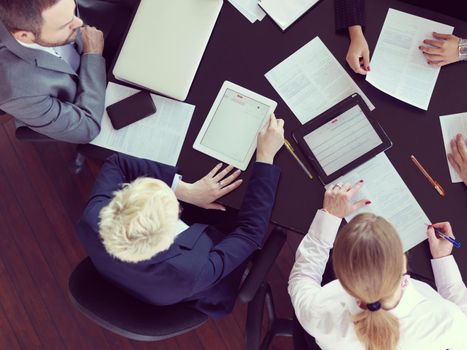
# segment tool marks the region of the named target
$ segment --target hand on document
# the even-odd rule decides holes
[[[217,199],[231,192],[240,186],[242,182],[242,179],[237,179],[241,172],[239,169],[231,173],[233,166],[229,165],[221,171],[223,163],[219,163],[204,177],[192,184],[180,181],[176,188],[175,193],[178,199],[184,202],[192,204],[205,209],[212,209],[225,211],[225,207],[222,205],[216,202]]]
[[[349,183],[344,184],[338,183],[333,186],[328,188],[325,193],[323,204],[323,209],[327,212],[339,218],[343,218],[362,207],[372,203],[367,199],[362,199],[354,203],[352,202],[352,198],[356,195],[364,183],[362,179],[358,183],[353,186]]]
[[[423,53],[427,60],[427,63],[436,67],[440,67],[452,63],[459,61],[459,37],[449,34],[442,34],[434,32],[432,33],[434,40],[427,39],[422,42],[427,45],[424,46],[419,46],[419,48]]]
[[[359,74],[366,75],[370,68],[369,64],[370,62],[370,53],[368,45],[360,25],[356,25],[348,28],[351,41],[346,58],[347,62],[354,72]]]
[[[467,184],[467,147],[464,138],[461,134],[458,134],[455,139],[451,140],[451,153],[448,154],[448,159],[451,165],[463,181],[466,186]]]

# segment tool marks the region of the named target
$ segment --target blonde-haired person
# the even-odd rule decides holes
[[[318,210],[307,234],[302,241],[297,251],[296,258],[289,280],[289,291],[298,321],[308,334],[314,337],[321,349],[384,350],[406,349],[441,350],[452,350],[467,349],[464,333],[467,329],[467,291],[451,253],[452,245],[437,239],[432,227],[427,232],[433,257],[433,266],[439,294],[425,283],[410,279],[406,272],[406,260],[400,239],[394,227],[383,218],[370,214],[358,214],[337,234],[342,218],[366,204],[366,199],[353,204],[351,199],[363,184],[362,180],[353,187],[349,184],[339,184],[327,190],[324,198],[323,209]],[[322,277],[333,246],[333,267],[337,279],[321,287]],[[443,223],[434,226],[453,236],[449,224]]]
[[[103,166],[86,209],[77,227],[78,236],[98,271],[104,276],[142,300],[157,305],[166,305],[189,301],[193,307],[213,317],[221,317],[232,310],[244,263],[255,250],[259,248],[268,225],[280,174],[280,169],[273,165],[273,159],[283,144],[284,121],[273,116],[258,135],[256,158],[247,190],[234,227],[230,232],[222,232],[212,226],[201,224],[188,225],[179,218],[179,201],[192,204],[205,209],[226,210],[216,200],[237,188],[243,181],[238,179],[241,171],[233,171],[231,165],[221,170],[222,164],[218,165],[203,178],[193,183],[187,183],[178,178],[175,167],[119,154],[110,157]]]

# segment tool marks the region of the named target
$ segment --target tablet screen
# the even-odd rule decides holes
[[[383,142],[363,112],[359,105],[355,105],[350,109],[329,121],[307,135],[303,137],[308,146],[311,150],[325,172],[328,176],[333,173],[342,168],[383,143]]]
[[[216,110],[200,143],[206,147],[216,151],[242,163],[248,155],[250,149],[268,114],[270,106],[243,95],[231,89],[226,89],[225,93]]]

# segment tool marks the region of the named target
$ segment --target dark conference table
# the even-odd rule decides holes
[[[267,15],[262,21],[252,24],[229,3],[225,1],[186,101],[196,107],[178,163],[179,170],[187,181],[193,181],[205,175],[218,161],[193,149],[192,145],[224,81],[228,80],[277,101],[276,115],[285,119],[285,136],[291,141],[291,132],[301,125],[298,120],[263,75],[318,35],[377,108],[371,114],[378,120],[394,143],[387,155],[432,222],[450,221],[457,237],[465,246],[453,252],[464,276],[467,279],[467,236],[462,233],[467,224],[467,192],[463,184],[452,184],[448,171],[439,120],[439,116],[463,112],[467,112],[467,89],[464,82],[467,77],[467,62],[455,64],[442,68],[434,90],[428,112],[413,107],[382,92],[365,82],[364,77],[353,73],[345,62],[345,58],[349,42],[348,36],[336,33],[334,23],[334,0],[322,0],[283,33]],[[301,234],[306,233],[317,209],[322,207],[324,188],[318,179],[310,180],[287,151],[284,147],[278,154],[275,163],[283,170],[272,216],[273,223]],[[372,53],[389,7],[455,26],[455,35],[467,38],[467,23],[395,0],[367,1],[366,37]],[[426,277],[432,278],[428,244],[426,240],[409,251],[410,269]],[[411,154],[415,155],[433,177],[446,189],[447,195],[442,199],[409,159]],[[220,200],[233,208],[239,208],[247,186],[245,182],[239,189]],[[250,177],[251,164],[241,177],[246,180]]]

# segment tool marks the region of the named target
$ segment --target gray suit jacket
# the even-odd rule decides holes
[[[39,50],[27,48],[19,44],[0,21],[0,109],[14,117],[19,125],[25,125],[38,132],[58,140],[74,143],[88,143],[98,135],[104,110],[106,79],[105,59],[100,55],[94,54],[86,54],[81,56],[81,64],[77,73],[63,60],[49,53]],[[82,52],[81,41],[77,40],[78,52]]]

